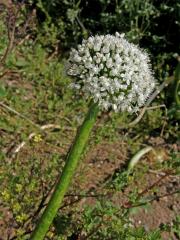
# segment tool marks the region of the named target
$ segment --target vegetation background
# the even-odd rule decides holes
[[[55,240],[78,239],[107,239],[111,240],[126,239],[130,240],[141,239],[180,239],[180,232],[179,175],[180,166],[179,147],[178,142],[179,138],[180,102],[179,90],[180,74],[179,54],[180,30],[180,3],[175,0],[78,0],[26,0],[22,1],[0,0],[0,150],[0,239],[4,240],[23,239],[28,239],[42,211],[48,200],[55,182],[63,166],[66,153],[75,135],[76,129],[81,123],[87,110],[88,102],[84,101],[82,96],[74,95],[68,86],[71,81],[65,71],[69,51],[85,38],[91,35],[124,32],[128,40],[146,49],[149,53],[152,61],[154,74],[161,88],[159,94],[141,117],[126,114],[104,113],[99,117],[72,186],[46,238]],[[138,163],[133,170],[129,171],[127,167],[133,156],[139,159]],[[154,149],[145,154],[142,152],[150,146]]]

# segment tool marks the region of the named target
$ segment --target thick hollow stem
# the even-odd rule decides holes
[[[40,240],[44,239],[45,235],[47,232],[63,200],[64,196],[67,191],[70,184],[73,176],[76,169],[82,153],[86,144],[91,131],[96,120],[96,119],[98,112],[98,108],[97,104],[92,103],[90,106],[89,110],[85,119],[82,125],[79,129],[73,144],[67,156],[66,163],[63,170],[60,178],[57,184],[50,200],[32,235],[30,239],[33,240]]]

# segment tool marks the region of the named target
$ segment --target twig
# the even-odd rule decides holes
[[[84,25],[81,21],[77,15],[76,18],[75,18],[77,22],[81,28],[82,29],[83,37],[86,38],[88,37],[88,32]]]
[[[151,106],[153,107],[148,107],[150,104],[163,89],[172,81],[173,77],[169,77],[167,81],[166,79],[158,88],[151,96],[147,101],[145,105],[142,109],[140,113],[136,119],[135,119],[127,125],[125,126],[120,127],[119,129],[122,129],[132,127],[138,123],[142,118],[147,109],[152,109],[155,107]],[[158,107],[165,107],[165,105],[161,105]]]
[[[29,118],[22,114],[18,112],[12,108],[2,102],[0,102],[0,106],[1,106],[5,108],[9,111],[12,112],[20,117],[24,119],[40,130],[41,130],[40,126],[29,119]]]
[[[28,218],[25,223],[26,228],[29,227],[29,223],[30,224],[32,219],[35,220],[38,216],[41,211],[47,204],[48,203],[45,203],[52,192],[54,187],[55,187],[56,184],[58,179],[57,179],[53,185],[48,191],[42,198],[38,206],[36,211],[28,217]]]
[[[57,129],[62,129],[62,127],[58,125],[52,124],[46,124],[48,125],[39,126],[39,129],[41,130],[52,129],[50,128]],[[22,142],[14,149],[12,157],[13,159],[17,153],[23,148],[27,141],[24,141]],[[37,133],[33,132],[28,136],[28,141],[30,140],[35,136],[36,136]]]
[[[0,76],[0,78],[2,78],[7,74],[9,73],[9,70],[6,70],[3,72],[2,73]]]
[[[147,205],[145,204],[150,203],[156,200],[162,199],[162,198],[176,194],[180,193],[180,190],[176,190],[176,191],[169,193],[168,193],[161,195],[153,197],[145,202],[136,204],[129,206],[128,206],[124,208],[129,209],[142,206]]]
[[[16,44],[19,46],[22,45],[24,42],[30,38],[30,34],[28,34],[20,41],[18,41],[20,42]]]
[[[0,102],[0,106],[2,106],[2,107],[7,109],[8,111],[12,112],[20,117],[24,119],[34,126],[40,130],[41,130],[40,126],[29,119],[29,118],[22,114],[18,112],[12,108],[2,102]]]
[[[148,192],[156,186],[158,186],[158,185],[162,180],[168,176],[169,176],[169,173],[166,173],[166,174],[160,177],[160,178],[147,188],[143,190],[143,191],[138,194],[138,198],[144,195],[144,194]]]
[[[19,7],[14,15],[14,21],[12,30],[10,33],[10,28],[9,24],[11,23],[8,23],[8,34],[9,42],[5,52],[1,60],[1,64],[4,64],[8,55],[11,50],[12,50],[15,36],[16,22],[16,20],[20,10],[20,9]],[[12,5],[9,9],[8,7],[9,12],[13,11],[12,10]],[[9,22],[10,20],[10,15],[9,17]]]
[[[148,172],[151,173],[162,176],[165,176],[167,174],[165,172],[153,170],[151,169],[149,169]],[[176,175],[169,174],[168,177],[173,178],[178,178],[178,176]]]
[[[93,198],[104,197],[108,195],[102,194],[91,194],[91,193],[90,189],[87,193],[83,194],[66,194],[65,197],[73,197],[77,198],[69,203],[65,204],[60,207],[60,209],[62,209],[68,206],[75,204],[75,203],[80,201],[84,198],[89,198],[93,197],[91,198],[95,197]]]
[[[23,237],[31,233],[32,233],[32,229],[31,231],[27,231],[20,236]],[[11,238],[10,239],[10,240],[14,240],[19,239],[19,236],[15,236]]]
[[[12,108],[2,102],[0,102],[0,106],[1,106],[11,112],[12,112],[20,117],[24,119],[32,125],[36,127],[38,130],[43,131],[47,129],[51,129],[49,128],[56,129],[64,129],[64,128],[60,126],[61,125],[52,124],[48,124],[41,126],[35,123],[24,115],[18,112]],[[14,150],[13,153],[12,158],[14,158],[17,153],[23,148],[26,143],[26,141],[21,142]],[[28,136],[28,140],[30,140],[38,133],[33,132]],[[68,130],[74,130],[73,128],[67,127],[65,129]],[[69,122],[71,121],[68,118],[64,117],[65,120]]]
[[[164,104],[160,104],[162,105],[153,106],[145,108],[148,110],[151,110],[159,108],[165,108],[166,110],[166,105]]]
[[[166,174],[160,177],[160,178],[147,188],[146,188],[138,194],[137,199],[138,199],[142,196],[148,192],[153,188],[159,184],[162,180],[168,176],[169,176],[170,173],[166,173]],[[128,209],[134,206],[130,201],[128,201],[124,203],[123,206],[123,207]]]
[[[97,232],[100,227],[102,226],[102,222],[98,224],[87,236],[85,236],[83,240],[89,239],[93,234]],[[103,216],[102,217],[103,219]]]
[[[63,127],[61,127],[58,125],[52,124],[48,124],[41,126],[35,123],[23,114],[18,112],[14,109],[10,107],[2,102],[0,102],[0,106],[1,106],[11,112],[12,112],[20,117],[24,119],[32,125],[36,127],[37,128],[41,131],[49,128],[63,129]],[[72,125],[72,122],[66,117],[61,118],[65,120]],[[76,130],[70,127],[65,127],[66,130],[72,130],[70,131],[74,130],[72,131]]]

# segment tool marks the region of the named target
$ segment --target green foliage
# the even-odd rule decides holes
[[[162,167],[171,170],[169,171],[174,171],[176,175],[179,175],[180,173],[180,155],[178,151],[173,151],[170,156],[169,160],[165,162],[164,162]]]
[[[175,232],[175,234],[179,239],[180,237],[180,226],[179,228],[180,224],[180,216],[179,214],[173,222],[172,230],[174,234]]]
[[[175,70],[174,77],[173,81],[170,87],[171,87],[170,90],[174,93],[167,96],[167,101],[169,101],[169,105],[170,105],[168,112],[168,115],[170,119],[173,119],[180,120],[180,99],[179,95],[180,91],[180,63],[179,61]]]
[[[38,10],[48,19],[48,22],[52,21],[58,26],[59,34],[62,41],[61,44],[62,44],[69,48],[71,46],[76,44],[83,35],[84,30],[90,34],[101,33],[113,33],[116,31],[125,32],[130,39],[136,42],[143,41],[143,42],[148,40],[147,48],[150,45],[161,47],[163,40],[163,46],[166,47],[171,43],[166,42],[164,32],[159,31],[158,23],[162,23],[165,18],[171,18],[171,23],[168,23],[168,19],[166,20],[168,24],[171,24],[171,32],[168,33],[168,38],[175,35],[172,33],[178,31],[179,4],[175,1],[167,2],[163,1],[161,2],[145,0],[145,1],[136,0],[108,1],[103,0],[93,1],[78,1],[54,0],[50,2],[45,0],[43,1],[38,0],[37,3]],[[169,40],[178,43],[173,37]],[[175,47],[178,48],[177,43]]]
[[[138,239],[145,240],[145,239],[150,240],[156,240],[161,239],[160,233],[159,231],[155,231],[148,234],[146,232],[143,228],[134,228],[131,223],[128,219],[126,214],[120,209],[119,209],[108,201],[104,202],[98,202],[96,206],[92,207],[87,207],[84,212],[83,221],[83,228],[85,236],[89,236],[91,240],[92,239],[115,239],[119,240],[123,239],[132,240]]]
[[[176,219],[174,220],[173,221],[170,225],[169,223],[166,224],[162,224],[161,226],[161,230],[168,232],[171,232],[175,234],[176,238],[179,238],[180,236],[180,226],[179,228],[180,224],[180,215],[177,215]]]
[[[112,184],[113,188],[114,188],[118,191],[122,191],[130,182],[131,181],[133,180],[133,176],[131,176],[129,171],[123,171],[119,173],[116,173],[113,179]]]

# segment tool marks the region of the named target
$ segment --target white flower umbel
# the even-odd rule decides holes
[[[149,57],[147,53],[134,44],[130,43],[124,38],[124,34],[115,33],[115,36],[111,35],[103,35],[91,37],[83,41],[81,45],[78,45],[77,49],[72,49],[69,60],[70,64],[70,68],[68,69],[67,73],[76,79],[75,83],[71,84],[71,87],[84,93],[86,97],[93,99],[94,103],[96,101],[102,110],[112,109],[117,112],[120,111],[137,112],[140,107],[143,106],[155,87],[155,80],[152,74]]]

